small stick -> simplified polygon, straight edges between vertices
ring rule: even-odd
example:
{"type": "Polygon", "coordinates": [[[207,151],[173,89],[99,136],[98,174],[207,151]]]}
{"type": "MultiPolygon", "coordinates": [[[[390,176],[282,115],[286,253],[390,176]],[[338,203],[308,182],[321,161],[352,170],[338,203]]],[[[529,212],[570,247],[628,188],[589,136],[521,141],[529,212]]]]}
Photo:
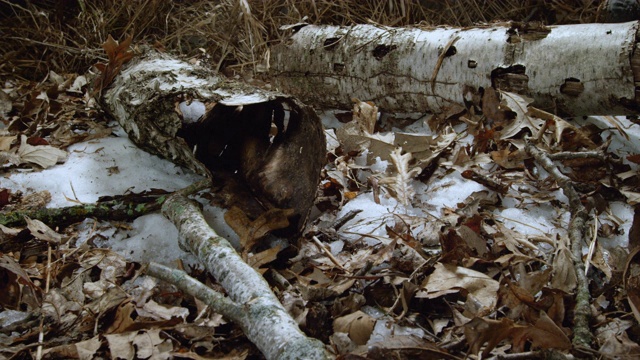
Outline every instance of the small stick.
{"type": "Polygon", "coordinates": [[[316,236],[313,236],[312,238],[314,242],[337,267],[342,270],[348,273],[349,271],[343,267],[333,255],[320,241],[316,236]]]}

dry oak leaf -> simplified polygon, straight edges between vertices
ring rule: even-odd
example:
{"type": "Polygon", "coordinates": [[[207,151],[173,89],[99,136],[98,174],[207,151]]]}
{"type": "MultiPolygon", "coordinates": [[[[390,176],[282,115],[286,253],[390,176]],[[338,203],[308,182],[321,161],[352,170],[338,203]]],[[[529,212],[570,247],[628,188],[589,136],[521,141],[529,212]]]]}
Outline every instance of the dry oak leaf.
{"type": "Polygon", "coordinates": [[[508,318],[497,320],[476,317],[464,325],[464,330],[465,336],[470,346],[470,353],[477,354],[484,343],[488,344],[482,352],[482,358],[484,358],[502,341],[508,338],[512,338],[512,348],[514,353],[522,352],[528,340],[534,349],[554,349],[565,350],[570,349],[572,345],[570,340],[567,336],[548,316],[544,311],[540,311],[540,316],[535,325],[518,325],[508,318]]]}
{"type": "Polygon", "coordinates": [[[288,227],[290,223],[288,217],[294,214],[294,209],[280,209],[274,208],[267,211],[262,214],[255,220],[251,221],[243,210],[234,206],[225,213],[224,218],[228,225],[238,234],[243,251],[244,258],[258,241],[272,231],[288,227]]]}
{"type": "Polygon", "coordinates": [[[561,328],[542,310],[540,316],[534,326],[515,326],[512,333],[513,341],[513,350],[516,352],[522,352],[527,341],[531,341],[531,346],[535,349],[552,349],[567,350],[572,347],[571,341],[561,328]]]}
{"type": "Polygon", "coordinates": [[[129,48],[134,37],[130,36],[120,43],[114,40],[110,34],[108,38],[102,46],[108,57],[108,64],[98,63],[94,66],[102,73],[96,80],[94,86],[94,93],[99,94],[109,85],[120,71],[123,65],[133,58],[134,54],[129,48]]]}
{"type": "Polygon", "coordinates": [[[553,275],[551,281],[551,287],[555,289],[559,289],[569,293],[575,289],[577,285],[577,275],[574,266],[571,252],[563,242],[560,242],[553,260],[553,275]]]}
{"type": "Polygon", "coordinates": [[[62,236],[53,230],[41,221],[37,219],[33,220],[25,216],[25,220],[28,228],[33,236],[40,240],[48,242],[52,244],[59,244],[62,240],[62,236]]]}
{"type": "Polygon", "coordinates": [[[482,353],[482,358],[484,358],[503,340],[511,336],[511,333],[515,325],[512,320],[505,318],[499,320],[495,320],[476,317],[464,325],[464,331],[465,337],[470,347],[469,353],[473,354],[477,354],[484,343],[488,343],[482,353]]]}
{"type": "Polygon", "coordinates": [[[464,290],[470,294],[485,308],[490,310],[494,309],[497,303],[497,295],[499,287],[499,282],[480,272],[463,267],[448,264],[436,263],[434,267],[435,271],[423,282],[422,288],[416,295],[417,298],[434,298],[464,290]]]}
{"type": "Polygon", "coordinates": [[[347,333],[353,342],[359,345],[363,345],[367,343],[373,331],[376,320],[367,314],[359,310],[351,314],[340,317],[335,319],[333,325],[334,332],[338,332],[347,333]]]}

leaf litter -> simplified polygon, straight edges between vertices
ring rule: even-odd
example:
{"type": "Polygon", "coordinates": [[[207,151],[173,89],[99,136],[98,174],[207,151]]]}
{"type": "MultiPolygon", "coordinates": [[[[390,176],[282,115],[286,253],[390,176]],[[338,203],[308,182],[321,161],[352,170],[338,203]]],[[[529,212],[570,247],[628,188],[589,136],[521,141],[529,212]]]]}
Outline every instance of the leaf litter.
{"type": "MultiPolygon", "coordinates": [[[[337,353],[380,358],[393,352],[405,357],[474,358],[536,351],[577,352],[572,342],[575,313],[573,297],[578,286],[576,267],[568,238],[569,206],[557,182],[526,151],[527,136],[556,161],[578,190],[589,214],[584,245],[591,292],[593,355],[611,358],[640,352],[635,340],[639,306],[637,253],[627,240],[630,225],[624,214],[638,199],[637,146],[627,139],[637,138],[637,130],[620,118],[621,125],[610,130],[611,119],[592,118],[570,122],[529,108],[527,99],[511,93],[498,93],[494,103],[487,101],[483,110],[494,118],[483,123],[478,115],[456,109],[436,134],[429,127],[430,119],[405,122],[400,130],[390,123],[397,119],[379,117],[375,104],[356,102],[353,119],[338,129],[327,129],[329,161],[322,176],[315,220],[308,226],[300,253],[283,268],[266,269],[277,253],[245,254],[263,272],[304,330],[331,345],[337,353]],[[587,240],[592,239],[593,256],[586,258],[587,240]],[[595,177],[584,174],[595,171],[600,175],[595,177]]],[[[78,228],[55,229],[34,220],[24,229],[1,228],[3,290],[1,319],[2,355],[32,354],[31,341],[44,334],[44,357],[91,358],[96,356],[158,358],[234,355],[242,359],[257,351],[241,337],[241,331],[195,300],[178,292],[171,286],[137,274],[140,266],[107,249],[94,248],[100,239],[111,236],[95,222],[92,241],[78,242],[78,228]]],[[[82,128],[79,137],[62,136],[62,123],[78,125],[76,115],[97,116],[98,110],[84,110],[71,116],[65,105],[84,101],[84,95],[66,89],[46,98],[76,80],[62,80],[52,75],[49,89],[12,106],[0,150],[18,155],[24,144],[47,152],[53,145],[30,145],[28,139],[42,138],[60,148],[112,133],[104,122],[82,128]],[[26,137],[14,136],[16,128],[26,137]]],[[[252,224],[238,214],[228,213],[246,244],[258,241],[262,234],[282,226],[279,216],[252,224]]],[[[51,165],[64,160],[55,153],[40,160],[4,164],[4,169],[51,165]]],[[[215,288],[215,281],[194,267],[190,273],[215,288]]],[[[7,207],[23,196],[10,192],[7,207]]],[[[16,91],[38,92],[23,83],[16,91]]]]}

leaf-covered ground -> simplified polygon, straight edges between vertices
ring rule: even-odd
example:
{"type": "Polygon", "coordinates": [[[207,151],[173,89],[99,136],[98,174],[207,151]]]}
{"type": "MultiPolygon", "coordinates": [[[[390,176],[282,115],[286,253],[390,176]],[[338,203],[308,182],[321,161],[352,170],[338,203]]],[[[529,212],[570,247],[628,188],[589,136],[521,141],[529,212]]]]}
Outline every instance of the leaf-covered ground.
{"type": "MultiPolygon", "coordinates": [[[[263,272],[278,297],[307,334],[325,342],[336,355],[373,358],[485,358],[501,356],[615,358],[640,356],[637,307],[639,303],[637,232],[633,210],[638,198],[638,125],[624,119],[609,117],[565,120],[529,107],[526,99],[511,93],[486,94],[483,102],[439,116],[404,117],[378,113],[373,103],[356,103],[352,112],[324,112],[329,149],[316,206],[297,257],[271,268],[272,253],[251,262],[263,272]]],[[[141,273],[141,266],[108,249],[96,247],[107,235],[99,227],[128,228],[128,222],[93,223],[95,228],[87,230],[87,223],[45,223],[29,218],[25,226],[0,227],[0,356],[4,358],[261,358],[239,329],[196,299],[141,273]]],[[[4,128],[0,136],[0,155],[5,176],[32,169],[51,168],[66,158],[65,149],[72,144],[112,135],[112,131],[90,97],[84,76],[51,76],[41,83],[7,82],[0,96],[4,128]]],[[[9,190],[0,182],[0,205],[3,216],[17,211],[42,209],[53,195],[45,191],[24,193],[9,190]]],[[[194,267],[186,271],[204,283],[223,292],[211,277],[194,267]]],[[[149,203],[162,193],[130,194],[129,201],[149,203]]]]}

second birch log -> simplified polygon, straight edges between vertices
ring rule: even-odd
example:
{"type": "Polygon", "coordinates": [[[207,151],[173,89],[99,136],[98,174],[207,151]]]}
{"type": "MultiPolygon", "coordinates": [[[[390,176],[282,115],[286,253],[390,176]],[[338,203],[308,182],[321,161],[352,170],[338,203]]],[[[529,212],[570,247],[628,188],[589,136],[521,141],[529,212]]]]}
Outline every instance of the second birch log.
{"type": "Polygon", "coordinates": [[[307,103],[322,107],[351,108],[353,99],[372,101],[383,110],[391,112],[442,112],[453,106],[478,102],[484,90],[491,87],[532,97],[536,107],[565,116],[598,115],[632,115],[640,113],[640,91],[635,89],[640,80],[640,51],[636,51],[638,22],[625,23],[548,26],[512,23],[472,28],[396,28],[358,24],[351,27],[302,25],[294,28],[293,36],[272,49],[272,79],[280,90],[297,96],[307,103]]]}

